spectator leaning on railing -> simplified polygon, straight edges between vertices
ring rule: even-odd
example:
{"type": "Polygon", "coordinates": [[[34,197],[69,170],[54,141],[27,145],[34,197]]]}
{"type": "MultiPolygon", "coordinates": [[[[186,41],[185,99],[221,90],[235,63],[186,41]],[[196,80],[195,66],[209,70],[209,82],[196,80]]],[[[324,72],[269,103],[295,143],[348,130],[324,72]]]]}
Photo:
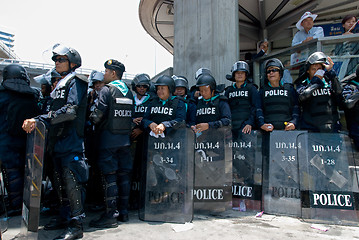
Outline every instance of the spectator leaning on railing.
{"type": "Polygon", "coordinates": [[[305,12],[297,23],[296,26],[299,31],[297,32],[293,38],[292,42],[292,46],[294,46],[311,40],[317,38],[324,37],[324,32],[322,27],[314,27],[314,21],[317,17],[319,15],[313,14],[310,12],[305,12]]]}

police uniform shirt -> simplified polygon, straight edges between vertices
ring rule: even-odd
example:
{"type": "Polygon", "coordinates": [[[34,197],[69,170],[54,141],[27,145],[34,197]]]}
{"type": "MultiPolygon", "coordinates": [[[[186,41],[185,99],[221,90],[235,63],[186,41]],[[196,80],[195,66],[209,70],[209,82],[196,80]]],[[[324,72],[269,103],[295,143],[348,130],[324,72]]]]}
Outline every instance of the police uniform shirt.
{"type": "MultiPolygon", "coordinates": [[[[219,112],[219,116],[217,120],[211,121],[205,122],[207,121],[199,122],[198,122],[198,118],[196,117],[196,123],[208,123],[209,124],[209,128],[219,128],[225,126],[229,126],[231,123],[231,113],[229,105],[227,101],[222,99],[219,99],[218,106],[219,112]]],[[[201,97],[198,101],[196,109],[196,116],[199,116],[198,115],[197,111],[199,110],[198,107],[201,104],[208,105],[212,103],[218,98],[224,97],[217,94],[210,99],[206,100],[201,97]]]]}
{"type": "MultiPolygon", "coordinates": [[[[111,148],[115,148],[123,146],[129,146],[130,144],[130,136],[127,134],[114,134],[112,133],[108,130],[102,130],[100,134],[100,142],[99,147],[100,149],[111,148]]],[[[103,114],[104,117],[108,116],[109,106],[111,99],[112,101],[112,96],[109,87],[105,86],[101,89],[101,90],[99,94],[99,99],[97,105],[96,103],[96,108],[101,111],[102,111],[104,115],[103,114]]],[[[131,93],[130,97],[132,101],[133,98],[132,93],[129,91],[131,93]]]]}
{"type": "MultiPolygon", "coordinates": [[[[266,123],[270,123],[273,124],[271,122],[267,122],[264,115],[264,98],[266,97],[270,98],[271,97],[276,97],[281,95],[282,93],[283,97],[285,97],[289,99],[290,97],[291,104],[290,109],[287,110],[291,112],[286,113],[291,116],[288,122],[292,123],[296,126],[297,126],[300,114],[300,112],[298,100],[298,96],[294,88],[291,84],[284,84],[283,86],[281,83],[279,88],[275,88],[271,87],[269,82],[266,82],[267,86],[261,89],[260,89],[259,93],[260,97],[260,105],[256,112],[257,116],[257,119],[259,127],[266,123]],[[283,95],[288,94],[288,97],[283,95]],[[267,90],[267,96],[265,96],[266,92],[267,90]],[[284,92],[287,91],[289,92],[284,92]]],[[[284,120],[278,119],[278,122],[283,121],[283,130],[285,126],[284,123],[287,120],[284,120]]],[[[272,111],[266,111],[270,113],[272,111]]]]}
{"type": "MultiPolygon", "coordinates": [[[[171,127],[175,124],[186,120],[186,107],[184,101],[178,99],[177,109],[175,109],[175,114],[170,118],[173,120],[162,122],[166,128],[171,127]]],[[[167,103],[167,101],[173,101],[177,97],[173,96],[169,96],[170,99],[164,100],[159,99],[161,98],[156,97],[152,100],[144,115],[143,119],[141,123],[144,129],[148,128],[150,124],[154,122],[152,119],[151,112],[152,107],[159,104],[159,105],[163,105],[167,103]]],[[[161,123],[156,123],[159,124],[161,123]]]]}
{"type": "Polygon", "coordinates": [[[327,122],[332,124],[335,129],[339,131],[340,125],[339,121],[338,108],[339,104],[342,98],[340,93],[342,92],[341,88],[336,87],[336,84],[331,84],[335,81],[338,81],[336,74],[332,69],[330,72],[326,71],[323,80],[315,76],[310,81],[306,79],[300,83],[297,87],[297,92],[299,96],[303,95],[306,89],[310,88],[314,84],[318,84],[320,87],[312,92],[306,99],[300,101],[300,105],[302,109],[301,126],[302,129],[312,130],[315,131],[319,131],[319,127],[327,122]],[[322,104],[317,104],[316,102],[326,96],[327,97],[322,104]]]}
{"type": "Polygon", "coordinates": [[[133,118],[143,117],[147,109],[152,98],[150,94],[146,93],[141,99],[138,99],[138,95],[137,93],[134,97],[134,102],[135,104],[134,109],[134,113],[133,118]]]}
{"type": "Polygon", "coordinates": [[[232,121],[232,128],[242,128],[246,125],[251,125],[253,128],[255,124],[255,120],[256,112],[260,105],[260,98],[257,89],[254,85],[250,84],[250,86],[249,86],[247,81],[241,85],[241,88],[237,88],[236,83],[233,83],[233,85],[228,87],[226,90],[224,95],[228,98],[228,101],[231,109],[232,121]],[[243,122],[240,126],[235,126],[235,123],[236,119],[234,119],[233,112],[237,110],[234,108],[241,107],[241,106],[237,104],[232,106],[231,101],[239,100],[244,98],[248,98],[249,103],[250,101],[249,117],[245,120],[243,122]],[[242,89],[246,87],[249,87],[249,89],[242,89]]]}
{"type": "MultiPolygon", "coordinates": [[[[68,91],[67,100],[65,105],[55,111],[55,114],[58,116],[62,114],[66,114],[69,107],[72,106],[80,106],[83,101],[86,106],[88,84],[84,81],[78,78],[79,77],[74,77],[69,84],[68,91]]],[[[83,136],[79,136],[78,131],[84,134],[84,129],[77,129],[74,125],[68,130],[68,134],[64,137],[59,138],[56,142],[54,148],[54,153],[84,152],[83,136]]],[[[49,123],[51,120],[48,115],[39,116],[40,120],[44,120],[49,123]]],[[[85,121],[85,117],[86,112],[84,112],[84,116],[76,116],[75,122],[79,117],[83,121],[85,121]]]]}

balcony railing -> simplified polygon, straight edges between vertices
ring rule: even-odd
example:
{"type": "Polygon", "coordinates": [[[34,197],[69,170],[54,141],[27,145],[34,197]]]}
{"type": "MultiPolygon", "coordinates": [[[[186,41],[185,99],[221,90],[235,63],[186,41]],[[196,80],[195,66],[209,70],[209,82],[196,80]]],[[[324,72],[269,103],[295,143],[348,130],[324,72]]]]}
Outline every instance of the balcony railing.
{"type": "MultiPolygon", "coordinates": [[[[18,59],[10,59],[0,58],[0,66],[2,65],[6,65],[10,64],[15,63],[19,64],[26,68],[31,69],[37,70],[41,70],[44,72],[45,72],[53,68],[54,66],[54,64],[50,64],[34,62],[20,60],[18,59]]],[[[83,68],[80,68],[76,69],[76,72],[80,74],[89,75],[93,70],[91,69],[83,68]]],[[[124,72],[123,79],[128,80],[132,80],[135,76],[135,74],[125,73],[124,72]]]]}
{"type": "Polygon", "coordinates": [[[353,65],[355,68],[359,61],[359,34],[353,34],[349,35],[345,35],[326,37],[315,39],[305,43],[276,51],[257,59],[253,63],[253,81],[261,87],[265,76],[264,71],[264,65],[265,61],[271,58],[277,58],[281,60],[285,67],[289,71],[293,81],[302,73],[305,62],[309,55],[317,51],[323,52],[328,56],[332,58],[335,64],[334,68],[340,80],[347,75],[353,72],[353,65]]]}

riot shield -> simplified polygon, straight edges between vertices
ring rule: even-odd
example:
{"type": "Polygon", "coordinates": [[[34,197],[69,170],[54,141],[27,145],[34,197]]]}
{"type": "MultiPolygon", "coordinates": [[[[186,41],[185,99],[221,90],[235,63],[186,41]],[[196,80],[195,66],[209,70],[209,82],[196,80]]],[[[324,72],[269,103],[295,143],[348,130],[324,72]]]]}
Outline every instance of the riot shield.
{"type": "Polygon", "coordinates": [[[154,221],[183,223],[192,221],[193,217],[193,202],[192,193],[193,189],[194,147],[194,134],[192,130],[184,127],[185,128],[173,129],[167,133],[164,138],[160,137],[156,138],[152,136],[148,136],[147,157],[143,177],[141,183],[141,198],[139,216],[141,220],[150,221],[154,221]]]}
{"type": "Polygon", "coordinates": [[[133,166],[131,184],[130,197],[129,202],[129,206],[131,210],[137,210],[139,209],[140,199],[140,188],[142,173],[142,165],[144,161],[145,157],[145,155],[144,157],[145,152],[143,148],[146,145],[144,141],[147,140],[145,136],[145,133],[141,133],[131,144],[131,151],[133,158],[133,166]]]}
{"type": "Polygon", "coordinates": [[[349,166],[349,163],[354,163],[353,156],[353,150],[348,136],[344,134],[330,133],[307,133],[298,136],[297,141],[302,144],[302,148],[298,149],[298,153],[300,172],[300,180],[302,203],[302,218],[314,222],[318,222],[331,224],[358,225],[358,217],[357,213],[358,207],[358,182],[356,170],[356,166],[349,166]]]}
{"type": "Polygon", "coordinates": [[[202,213],[217,213],[232,209],[232,194],[231,190],[233,173],[232,170],[232,151],[230,147],[230,143],[232,140],[232,135],[230,127],[224,127],[217,129],[209,129],[196,136],[195,151],[195,186],[193,194],[194,202],[194,211],[202,213]]]}
{"type": "Polygon", "coordinates": [[[232,135],[238,135],[230,144],[233,154],[233,171],[232,200],[232,206],[234,210],[247,211],[259,211],[263,208],[261,207],[262,193],[262,137],[260,131],[253,131],[249,134],[245,134],[241,132],[232,135]]]}
{"type": "Polygon", "coordinates": [[[46,129],[44,123],[36,120],[36,126],[35,130],[31,133],[27,135],[26,154],[25,172],[24,181],[23,204],[22,215],[21,230],[20,234],[28,239],[37,239],[39,221],[40,213],[40,205],[41,193],[43,164],[45,147],[46,129]]]}
{"type": "Polygon", "coordinates": [[[297,136],[304,131],[274,131],[270,133],[269,142],[268,142],[262,144],[269,144],[268,158],[265,158],[263,167],[264,171],[263,186],[263,209],[266,213],[295,216],[300,217],[301,213],[300,190],[299,185],[299,173],[298,164],[297,149],[301,149],[301,143],[297,143],[297,136]]]}

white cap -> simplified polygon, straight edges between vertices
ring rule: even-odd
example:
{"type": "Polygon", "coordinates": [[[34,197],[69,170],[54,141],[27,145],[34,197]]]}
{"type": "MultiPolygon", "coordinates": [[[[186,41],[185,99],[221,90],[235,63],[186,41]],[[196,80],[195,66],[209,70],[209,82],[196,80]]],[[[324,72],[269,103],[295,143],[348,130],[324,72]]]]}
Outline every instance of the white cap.
{"type": "Polygon", "coordinates": [[[297,29],[302,30],[304,30],[303,26],[301,26],[302,21],[307,18],[311,17],[313,20],[314,21],[318,15],[314,14],[313,14],[310,12],[305,12],[301,17],[299,21],[296,24],[297,29]]]}

